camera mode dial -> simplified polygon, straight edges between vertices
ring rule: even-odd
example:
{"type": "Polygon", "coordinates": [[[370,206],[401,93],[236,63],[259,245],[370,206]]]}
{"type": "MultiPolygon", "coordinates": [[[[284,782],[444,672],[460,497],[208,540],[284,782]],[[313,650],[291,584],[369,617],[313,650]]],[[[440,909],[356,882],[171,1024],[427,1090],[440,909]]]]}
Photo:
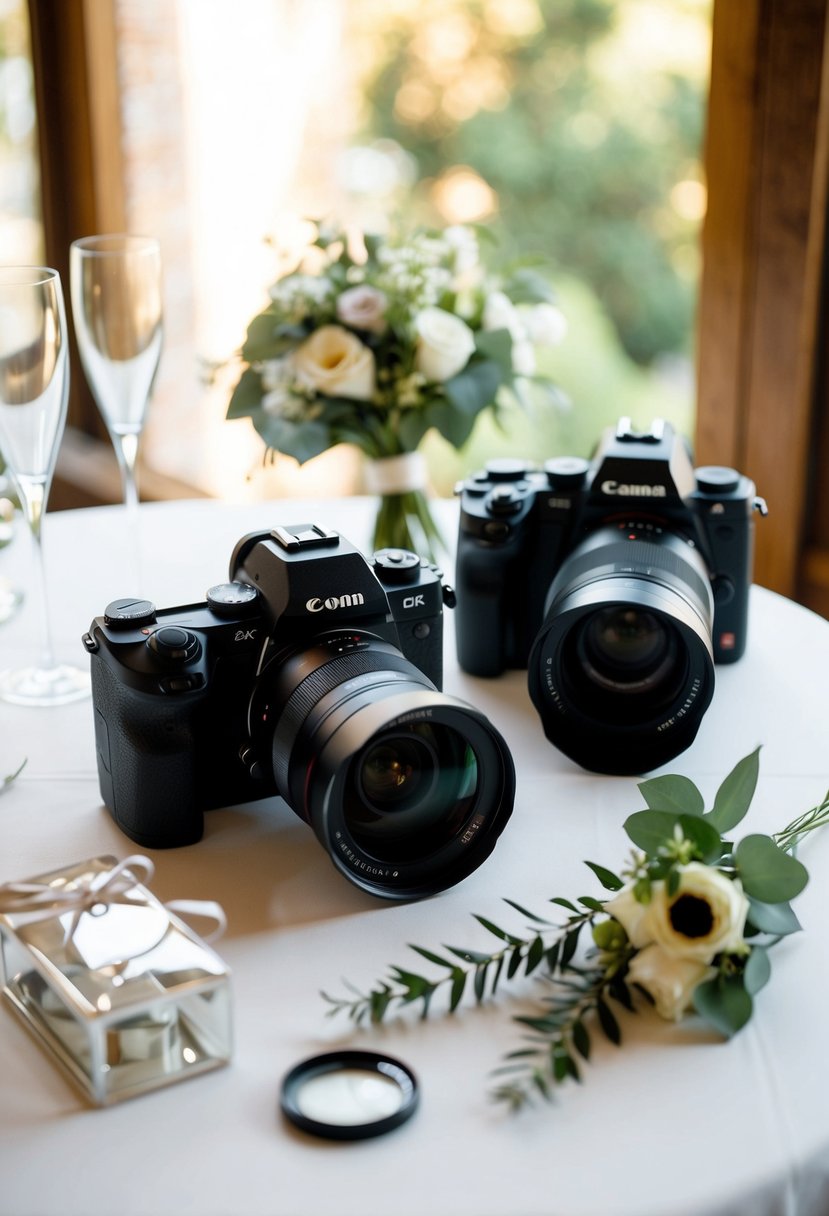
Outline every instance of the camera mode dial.
{"type": "Polygon", "coordinates": [[[589,469],[589,462],[581,457],[558,457],[550,459],[545,462],[544,468],[550,488],[559,490],[568,489],[577,489],[585,485],[589,469]]]}
{"type": "Polygon", "coordinates": [[[109,603],[106,607],[104,614],[104,620],[106,625],[112,628],[130,629],[153,623],[156,618],[156,612],[155,605],[146,599],[132,597],[115,600],[109,603]]]}
{"type": "Polygon", "coordinates": [[[713,494],[729,494],[738,490],[740,482],[740,474],[733,468],[721,466],[704,466],[695,470],[697,487],[702,493],[713,494]]]}
{"type": "Polygon", "coordinates": [[[383,580],[395,584],[403,584],[417,582],[421,566],[421,559],[413,552],[408,550],[393,548],[387,548],[376,552],[373,559],[373,564],[382,574],[383,580]]]}
{"type": "Polygon", "coordinates": [[[518,458],[502,457],[500,458],[493,458],[486,462],[486,471],[489,481],[499,483],[520,481],[524,479],[529,470],[527,462],[518,458]]]}
{"type": "Polygon", "coordinates": [[[234,618],[240,614],[256,608],[259,595],[258,589],[250,584],[235,581],[219,584],[209,588],[206,593],[207,605],[218,616],[234,618]]]}

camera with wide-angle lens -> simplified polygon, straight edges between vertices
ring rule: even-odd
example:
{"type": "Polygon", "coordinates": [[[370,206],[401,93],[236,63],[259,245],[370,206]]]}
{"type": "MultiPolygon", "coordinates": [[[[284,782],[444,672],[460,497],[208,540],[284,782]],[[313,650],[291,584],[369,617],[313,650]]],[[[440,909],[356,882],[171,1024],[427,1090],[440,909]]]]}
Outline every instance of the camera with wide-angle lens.
{"type": "Polygon", "coordinates": [[[382,549],[368,561],[341,535],[312,524],[279,527],[242,537],[232,553],[229,582],[209,588],[206,601],[157,611],[148,600],[122,599],[111,603],[83,639],[90,654],[99,779],[103,799],[122,831],[143,846],[157,848],[190,844],[201,838],[205,810],[280,795],[312,828],[337,868],[360,888],[390,900],[416,899],[446,888],[475,870],[492,850],[512,811],[515,783],[512,760],[501,735],[482,714],[442,691],[443,604],[455,601],[436,567],[401,549],[382,549]]]}
{"type": "Polygon", "coordinates": [[[767,513],[751,479],[733,469],[719,466],[693,468],[685,443],[660,419],[645,433],[635,432],[627,418],[605,432],[591,461],[573,457],[551,458],[540,471],[521,460],[497,458],[462,484],[457,566],[457,639],[460,667],[477,676],[497,676],[506,668],[527,668],[530,693],[548,738],[569,757],[592,771],[627,774],[649,771],[673,758],[692,743],[714,689],[714,664],[738,660],[746,646],[755,512],[767,513]]]}

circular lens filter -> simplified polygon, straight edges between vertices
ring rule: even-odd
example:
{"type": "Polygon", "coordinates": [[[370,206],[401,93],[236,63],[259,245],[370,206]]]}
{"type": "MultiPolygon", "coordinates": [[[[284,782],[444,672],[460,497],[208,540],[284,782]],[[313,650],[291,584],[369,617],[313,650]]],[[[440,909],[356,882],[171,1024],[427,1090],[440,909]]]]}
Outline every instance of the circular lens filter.
{"type": "Polygon", "coordinates": [[[411,1070],[397,1059],[366,1051],[337,1051],[310,1058],[296,1065],[282,1081],[281,1108],[286,1118],[303,1131],[331,1140],[358,1140],[385,1134],[408,1120],[416,1109],[419,1097],[417,1080],[411,1070]]]}

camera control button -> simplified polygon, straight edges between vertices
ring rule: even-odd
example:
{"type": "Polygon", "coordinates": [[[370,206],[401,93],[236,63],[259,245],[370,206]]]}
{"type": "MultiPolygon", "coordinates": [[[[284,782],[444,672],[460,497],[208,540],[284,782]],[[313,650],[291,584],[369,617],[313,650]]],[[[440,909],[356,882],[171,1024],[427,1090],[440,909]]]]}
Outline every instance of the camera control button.
{"type": "Polygon", "coordinates": [[[708,494],[729,494],[734,492],[739,488],[740,480],[740,475],[734,468],[719,466],[704,466],[696,470],[696,480],[699,491],[708,494]]]}
{"type": "Polygon", "coordinates": [[[147,644],[157,657],[166,663],[184,663],[194,658],[198,655],[200,648],[199,640],[195,634],[179,626],[162,626],[150,635],[147,644]]]}
{"type": "Polygon", "coordinates": [[[489,520],[484,523],[482,530],[484,536],[487,540],[494,541],[500,541],[504,540],[509,536],[511,529],[509,524],[500,520],[489,520]]]}
{"type": "Polygon", "coordinates": [[[421,564],[420,558],[413,552],[409,550],[394,548],[387,548],[377,551],[374,555],[373,560],[376,571],[383,580],[395,584],[416,582],[420,574],[421,564]]]}
{"type": "Polygon", "coordinates": [[[557,489],[576,489],[581,487],[585,482],[589,469],[589,464],[587,460],[577,457],[556,457],[545,462],[544,469],[547,476],[549,487],[557,489]]]}
{"type": "Polygon", "coordinates": [[[489,480],[496,482],[511,482],[523,479],[529,470],[527,462],[520,459],[505,457],[489,459],[486,463],[486,470],[489,480]]]}
{"type": "Polygon", "coordinates": [[[250,611],[256,607],[259,594],[258,589],[250,584],[235,581],[224,583],[210,587],[205,594],[208,606],[216,615],[231,618],[250,611]]]}
{"type": "Polygon", "coordinates": [[[735,595],[735,586],[732,580],[726,576],[718,575],[713,578],[712,583],[712,587],[715,604],[719,605],[723,605],[732,601],[735,595]]]}
{"type": "Polygon", "coordinates": [[[511,485],[495,485],[490,494],[488,500],[489,509],[494,513],[500,515],[508,515],[520,512],[523,501],[521,493],[511,485]]]}
{"type": "Polygon", "coordinates": [[[106,606],[104,614],[105,623],[109,626],[115,628],[131,628],[154,622],[156,618],[156,608],[149,600],[132,597],[113,601],[106,606]]]}

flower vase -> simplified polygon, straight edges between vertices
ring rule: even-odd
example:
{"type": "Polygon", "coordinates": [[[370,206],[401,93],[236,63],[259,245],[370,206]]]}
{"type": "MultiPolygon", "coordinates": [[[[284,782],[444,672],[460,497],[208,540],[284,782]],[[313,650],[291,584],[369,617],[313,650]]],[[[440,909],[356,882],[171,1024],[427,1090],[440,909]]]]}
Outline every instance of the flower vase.
{"type": "Polygon", "coordinates": [[[446,551],[446,543],[432,515],[426,493],[427,482],[425,461],[421,453],[416,451],[370,460],[365,465],[365,488],[370,494],[378,496],[379,500],[373,535],[374,551],[386,548],[408,549],[433,562],[437,560],[438,550],[446,551]]]}

